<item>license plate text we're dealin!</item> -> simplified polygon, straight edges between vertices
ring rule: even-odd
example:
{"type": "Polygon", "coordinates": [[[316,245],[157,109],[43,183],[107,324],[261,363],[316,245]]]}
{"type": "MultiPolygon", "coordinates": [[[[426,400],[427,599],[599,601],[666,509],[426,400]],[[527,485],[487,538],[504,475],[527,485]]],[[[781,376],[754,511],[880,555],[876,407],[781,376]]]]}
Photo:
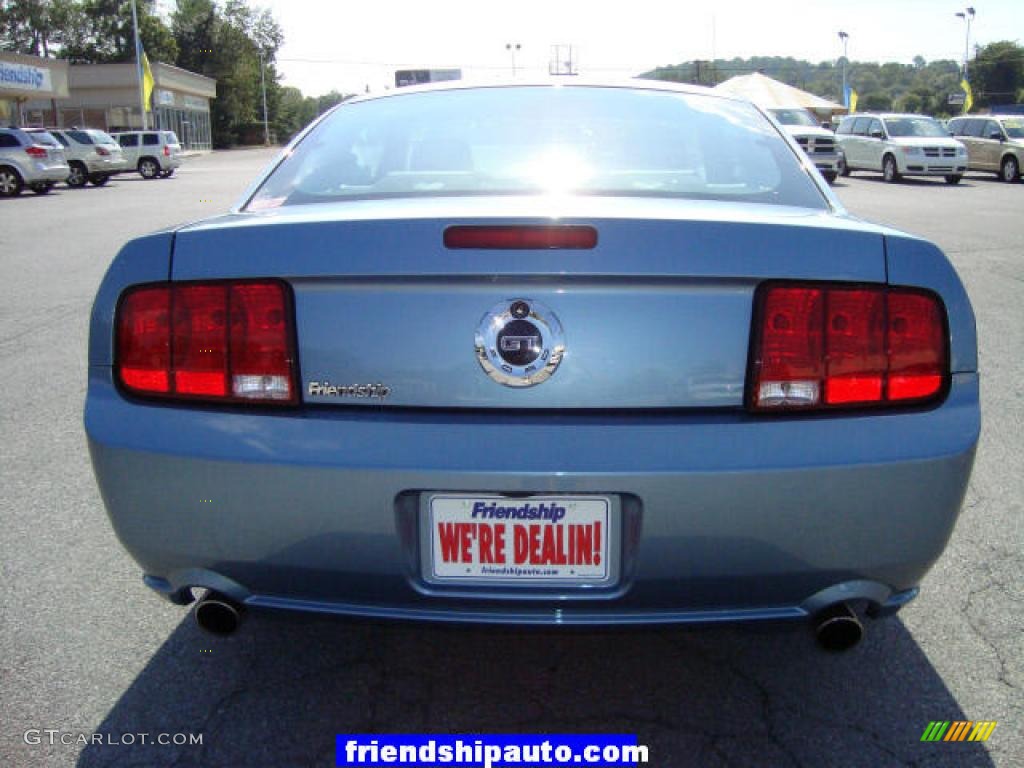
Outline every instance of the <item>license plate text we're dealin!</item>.
{"type": "Polygon", "coordinates": [[[431,501],[432,574],[440,578],[464,578],[598,580],[606,579],[609,538],[609,506],[606,499],[504,499],[460,497],[435,497],[431,501]]]}

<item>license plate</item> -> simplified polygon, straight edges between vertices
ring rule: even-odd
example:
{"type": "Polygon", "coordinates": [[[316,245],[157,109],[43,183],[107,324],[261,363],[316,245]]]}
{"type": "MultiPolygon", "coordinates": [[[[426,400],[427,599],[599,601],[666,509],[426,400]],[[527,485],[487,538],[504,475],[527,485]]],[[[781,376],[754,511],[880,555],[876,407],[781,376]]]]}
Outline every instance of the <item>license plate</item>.
{"type": "Polygon", "coordinates": [[[543,582],[581,585],[608,582],[611,574],[609,556],[612,548],[612,499],[605,497],[536,496],[525,498],[500,497],[487,495],[432,495],[429,500],[427,515],[429,526],[429,566],[425,575],[433,581],[505,582],[538,585],[543,582]]]}

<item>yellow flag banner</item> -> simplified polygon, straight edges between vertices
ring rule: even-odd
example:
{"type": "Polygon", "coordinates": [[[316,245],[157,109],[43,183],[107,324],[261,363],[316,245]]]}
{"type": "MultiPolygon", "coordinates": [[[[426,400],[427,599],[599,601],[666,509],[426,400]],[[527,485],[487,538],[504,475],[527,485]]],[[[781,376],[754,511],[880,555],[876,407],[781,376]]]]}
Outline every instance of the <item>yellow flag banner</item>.
{"type": "Polygon", "coordinates": [[[966,78],[961,81],[960,85],[965,94],[965,98],[963,108],[963,113],[969,113],[973,106],[973,96],[971,87],[966,78]]]}
{"type": "Polygon", "coordinates": [[[851,88],[850,92],[849,103],[849,113],[855,113],[857,109],[858,97],[858,93],[851,88]]]}
{"type": "Polygon", "coordinates": [[[151,68],[147,56],[143,50],[141,57],[143,74],[143,86],[144,104],[146,112],[151,112],[151,97],[154,86],[154,80],[151,68]]]}

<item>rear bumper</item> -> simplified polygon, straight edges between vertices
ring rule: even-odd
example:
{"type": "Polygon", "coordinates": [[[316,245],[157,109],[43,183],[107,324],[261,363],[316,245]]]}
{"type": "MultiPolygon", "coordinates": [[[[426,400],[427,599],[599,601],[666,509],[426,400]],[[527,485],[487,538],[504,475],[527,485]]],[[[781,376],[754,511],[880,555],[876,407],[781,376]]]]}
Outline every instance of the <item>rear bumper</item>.
{"type": "Polygon", "coordinates": [[[55,165],[36,166],[28,169],[25,175],[25,183],[29,184],[42,183],[53,183],[64,181],[70,173],[70,169],[68,165],[64,164],[53,164],[55,165]]]}
{"type": "Polygon", "coordinates": [[[112,387],[109,368],[91,368],[85,420],[96,475],[115,531],[154,587],[180,603],[190,585],[216,589],[252,606],[390,618],[556,624],[606,624],[801,618],[830,602],[856,598],[893,611],[909,598],[949,539],[968,483],[980,424],[977,375],[956,374],[947,402],[932,410],[829,418],[765,419],[727,411],[674,415],[465,414],[309,408],[286,413],[249,413],[155,406],[128,402],[112,387]],[[417,529],[419,492],[428,490],[524,493],[614,494],[622,500],[621,580],[611,588],[560,592],[463,591],[426,584],[421,578],[417,529]]]}

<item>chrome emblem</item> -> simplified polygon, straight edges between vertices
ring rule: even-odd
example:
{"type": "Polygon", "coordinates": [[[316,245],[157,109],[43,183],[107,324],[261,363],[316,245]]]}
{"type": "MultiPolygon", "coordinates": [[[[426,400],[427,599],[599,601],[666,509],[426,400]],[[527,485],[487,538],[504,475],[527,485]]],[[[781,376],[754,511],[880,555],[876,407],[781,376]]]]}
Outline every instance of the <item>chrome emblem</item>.
{"type": "Polygon", "coordinates": [[[494,380],[509,387],[529,387],[545,381],[554,373],[561,361],[565,350],[564,335],[560,322],[551,310],[538,302],[528,299],[511,299],[499,303],[483,316],[475,335],[476,357],[482,368],[494,380]]]}

